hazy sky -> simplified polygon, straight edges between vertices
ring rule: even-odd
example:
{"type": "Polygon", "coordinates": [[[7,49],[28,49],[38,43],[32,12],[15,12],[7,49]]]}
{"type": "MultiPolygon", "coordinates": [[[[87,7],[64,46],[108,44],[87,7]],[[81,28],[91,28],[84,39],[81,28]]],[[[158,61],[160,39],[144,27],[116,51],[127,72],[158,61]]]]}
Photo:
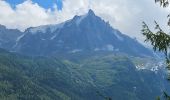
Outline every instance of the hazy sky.
{"type": "Polygon", "coordinates": [[[153,25],[153,21],[155,20],[163,26],[166,26],[167,16],[170,10],[169,8],[160,8],[159,4],[155,4],[154,1],[156,0],[0,0],[0,24],[7,26],[9,28],[16,28],[22,30],[27,29],[25,28],[36,26],[50,24],[56,24],[67,20],[70,19],[75,15],[81,15],[86,14],[89,8],[93,10],[98,16],[102,17],[105,21],[109,21],[109,22],[113,27],[118,29],[124,33],[132,37],[136,37],[141,40],[142,40],[142,36],[140,32],[142,24],[142,20],[148,23],[149,25],[153,25]]]}

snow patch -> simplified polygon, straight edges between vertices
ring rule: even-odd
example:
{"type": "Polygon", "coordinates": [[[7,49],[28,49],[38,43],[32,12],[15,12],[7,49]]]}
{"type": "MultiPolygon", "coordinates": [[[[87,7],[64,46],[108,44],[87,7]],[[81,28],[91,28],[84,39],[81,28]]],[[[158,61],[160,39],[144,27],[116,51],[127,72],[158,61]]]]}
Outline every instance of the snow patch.
{"type": "Polygon", "coordinates": [[[102,49],[98,48],[95,48],[94,51],[100,51],[102,49]]]}
{"type": "Polygon", "coordinates": [[[76,25],[79,26],[82,20],[87,17],[87,14],[82,16],[76,21],[76,25]]]}
{"type": "Polygon", "coordinates": [[[54,35],[49,39],[51,40],[55,39],[57,35],[56,33],[55,35],[54,35]]]}
{"type": "Polygon", "coordinates": [[[94,51],[117,51],[118,53],[119,49],[116,49],[113,45],[109,44],[107,45],[102,48],[95,48],[94,51]]]}
{"type": "Polygon", "coordinates": [[[18,38],[17,36],[16,42],[14,46],[11,48],[15,48],[18,44],[18,42],[26,35],[24,34],[20,35],[18,38]]]}
{"type": "Polygon", "coordinates": [[[41,40],[43,40],[43,41],[47,39],[42,38],[41,40]]]}
{"type": "Polygon", "coordinates": [[[138,70],[142,70],[146,69],[144,65],[143,64],[141,65],[136,65],[136,69],[138,70]]]}
{"type": "Polygon", "coordinates": [[[80,52],[83,50],[81,49],[75,49],[71,51],[71,53],[75,53],[80,52]]]}
{"type": "Polygon", "coordinates": [[[57,30],[58,29],[64,28],[63,27],[65,23],[60,23],[62,24],[52,25],[46,25],[40,26],[33,28],[29,29],[29,32],[33,33],[31,34],[36,34],[37,32],[46,33],[48,29],[49,29],[51,33],[57,30]]]}
{"type": "Polygon", "coordinates": [[[149,62],[145,64],[136,65],[136,69],[139,70],[149,70],[153,72],[157,73],[159,69],[163,69],[165,65],[164,62],[161,61],[161,62],[156,63],[152,64],[154,63],[149,63],[149,62]]]}
{"type": "Polygon", "coordinates": [[[159,70],[159,66],[154,66],[156,67],[152,67],[150,70],[154,72],[157,72],[159,70]]]}
{"type": "Polygon", "coordinates": [[[114,49],[113,45],[109,44],[106,46],[106,47],[108,51],[114,51],[114,49]]]}
{"type": "Polygon", "coordinates": [[[24,34],[20,35],[16,40],[16,42],[20,41],[20,39],[21,39],[26,35],[24,34]]]}
{"type": "Polygon", "coordinates": [[[121,33],[117,30],[115,32],[114,30],[114,35],[121,41],[125,40],[123,38],[123,36],[122,38],[119,34],[121,33]]]}

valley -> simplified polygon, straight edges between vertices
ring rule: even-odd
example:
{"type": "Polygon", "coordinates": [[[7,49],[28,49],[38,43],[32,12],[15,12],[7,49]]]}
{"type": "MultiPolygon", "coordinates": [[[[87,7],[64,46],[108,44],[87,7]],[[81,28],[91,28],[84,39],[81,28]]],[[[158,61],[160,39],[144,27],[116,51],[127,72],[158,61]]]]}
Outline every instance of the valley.
{"type": "Polygon", "coordinates": [[[3,100],[104,100],[107,98],[111,98],[114,100],[152,100],[161,95],[163,91],[169,91],[170,87],[167,80],[165,68],[165,65],[162,59],[158,58],[156,54],[150,49],[147,48],[134,39],[122,33],[117,29],[112,28],[109,23],[106,22],[95,14],[91,9],[87,14],[80,16],[76,16],[69,20],[60,24],[52,25],[45,25],[37,27],[31,27],[22,32],[16,29],[8,29],[4,26],[0,26],[0,50],[0,99],[3,100]]]}

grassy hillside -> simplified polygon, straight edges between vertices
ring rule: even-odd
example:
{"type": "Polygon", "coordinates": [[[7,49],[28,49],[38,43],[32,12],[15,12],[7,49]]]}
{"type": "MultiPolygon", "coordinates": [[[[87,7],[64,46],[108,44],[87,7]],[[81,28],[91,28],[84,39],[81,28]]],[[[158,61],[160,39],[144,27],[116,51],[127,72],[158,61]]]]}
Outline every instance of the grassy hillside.
{"type": "Polygon", "coordinates": [[[61,100],[69,100],[73,95],[76,99],[80,97],[76,97],[76,95],[69,90],[70,86],[68,85],[70,77],[67,69],[65,64],[56,60],[49,59],[43,58],[36,58],[30,59],[32,58],[26,58],[22,56],[14,55],[4,51],[0,53],[0,96],[1,100],[12,100],[61,100]],[[64,94],[62,90],[62,89],[65,89],[64,94]],[[55,88],[53,87],[56,86],[55,88]]]}
{"type": "Polygon", "coordinates": [[[140,71],[136,70],[134,64],[127,58],[123,56],[118,56],[112,55],[99,57],[97,56],[91,57],[87,59],[84,59],[76,63],[66,60],[60,60],[52,58],[48,58],[38,57],[34,58],[21,56],[19,55],[10,53],[0,49],[0,100],[104,100],[100,94],[111,97],[115,100],[149,100],[153,99],[158,95],[160,95],[160,89],[165,86],[163,82],[159,82],[162,76],[150,71],[140,71]]]}

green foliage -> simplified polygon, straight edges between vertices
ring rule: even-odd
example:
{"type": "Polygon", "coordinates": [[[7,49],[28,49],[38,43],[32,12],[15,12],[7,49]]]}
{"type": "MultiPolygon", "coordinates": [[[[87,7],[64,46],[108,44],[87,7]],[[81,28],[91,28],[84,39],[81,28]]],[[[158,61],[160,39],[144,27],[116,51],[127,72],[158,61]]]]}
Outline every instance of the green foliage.
{"type": "Polygon", "coordinates": [[[167,61],[168,64],[169,62],[170,56],[168,54],[168,50],[170,46],[170,35],[169,35],[162,31],[162,30],[159,25],[155,22],[156,26],[155,25],[155,30],[158,32],[154,33],[153,33],[143,21],[143,27],[142,32],[145,37],[146,35],[146,40],[144,41],[151,42],[151,46],[152,45],[154,50],[156,51],[157,50],[164,53],[166,57],[167,61]]]}
{"type": "Polygon", "coordinates": [[[4,52],[3,54],[1,51],[0,56],[0,99],[3,100],[53,100],[57,99],[64,100],[70,100],[69,96],[61,91],[57,89],[53,89],[44,83],[40,82],[47,79],[53,78],[56,76],[53,76],[55,70],[51,69],[52,70],[48,70],[48,66],[51,66],[55,64],[55,66],[61,66],[62,63],[61,62],[53,61],[53,63],[49,61],[46,59],[42,60],[40,59],[36,61],[32,60],[34,59],[25,58],[21,56],[13,55],[9,53],[4,52]],[[36,74],[35,72],[36,70],[36,74]]]}
{"type": "Polygon", "coordinates": [[[156,3],[160,3],[160,6],[167,7],[169,4],[169,0],[155,0],[156,3]]]}
{"type": "MultiPolygon", "coordinates": [[[[149,28],[145,22],[143,22],[143,27],[142,32],[143,34],[146,38],[145,42],[146,40],[146,42],[150,42],[153,47],[153,48],[156,52],[157,49],[159,52],[163,52],[165,54],[167,66],[167,69],[170,70],[170,35],[166,33],[160,28],[159,24],[155,21],[155,28],[156,32],[152,32],[149,28]]],[[[165,7],[169,6],[169,0],[155,0],[156,3],[160,3],[160,6],[165,7]]],[[[163,92],[164,97],[166,100],[170,100],[170,96],[165,92],[163,92]]],[[[167,74],[169,74],[168,76],[168,80],[170,80],[170,73],[167,74]]],[[[170,27],[170,20],[169,18],[168,24],[170,27]]],[[[160,97],[158,97],[157,100],[160,100],[160,97]]],[[[168,19],[170,16],[170,15],[168,15],[168,19]]]]}
{"type": "Polygon", "coordinates": [[[110,54],[98,56],[94,56],[82,59],[77,62],[66,60],[59,60],[56,58],[52,58],[38,57],[34,58],[30,57],[26,57],[9,53],[5,51],[0,51],[0,100],[105,100],[103,99],[109,100],[113,99],[120,100],[126,100],[124,99],[133,100],[149,100],[154,98],[155,96],[160,94],[160,84],[155,81],[161,78],[155,79],[155,73],[148,71],[140,71],[142,72],[137,71],[133,63],[130,59],[123,55],[119,55],[110,54]],[[101,96],[95,92],[100,91],[101,96]],[[133,87],[137,87],[137,90],[133,87]],[[149,98],[148,95],[152,95],[149,98]]]}
{"type": "MultiPolygon", "coordinates": [[[[155,26],[156,24],[155,28],[156,32],[155,33],[150,30],[146,23],[143,22],[143,27],[142,32],[143,34],[146,38],[145,42],[146,40],[146,42],[150,42],[153,47],[154,50],[156,51],[163,52],[165,54],[167,66],[167,69],[170,70],[170,54],[169,49],[170,51],[169,47],[170,49],[170,35],[166,34],[160,27],[155,20],[155,26]]],[[[162,93],[164,94],[164,98],[167,100],[170,100],[170,96],[168,96],[166,92],[162,93]]],[[[170,80],[170,73],[167,74],[169,74],[168,76],[168,80],[170,80]]],[[[157,98],[157,100],[160,100],[160,98],[157,98]]]]}

